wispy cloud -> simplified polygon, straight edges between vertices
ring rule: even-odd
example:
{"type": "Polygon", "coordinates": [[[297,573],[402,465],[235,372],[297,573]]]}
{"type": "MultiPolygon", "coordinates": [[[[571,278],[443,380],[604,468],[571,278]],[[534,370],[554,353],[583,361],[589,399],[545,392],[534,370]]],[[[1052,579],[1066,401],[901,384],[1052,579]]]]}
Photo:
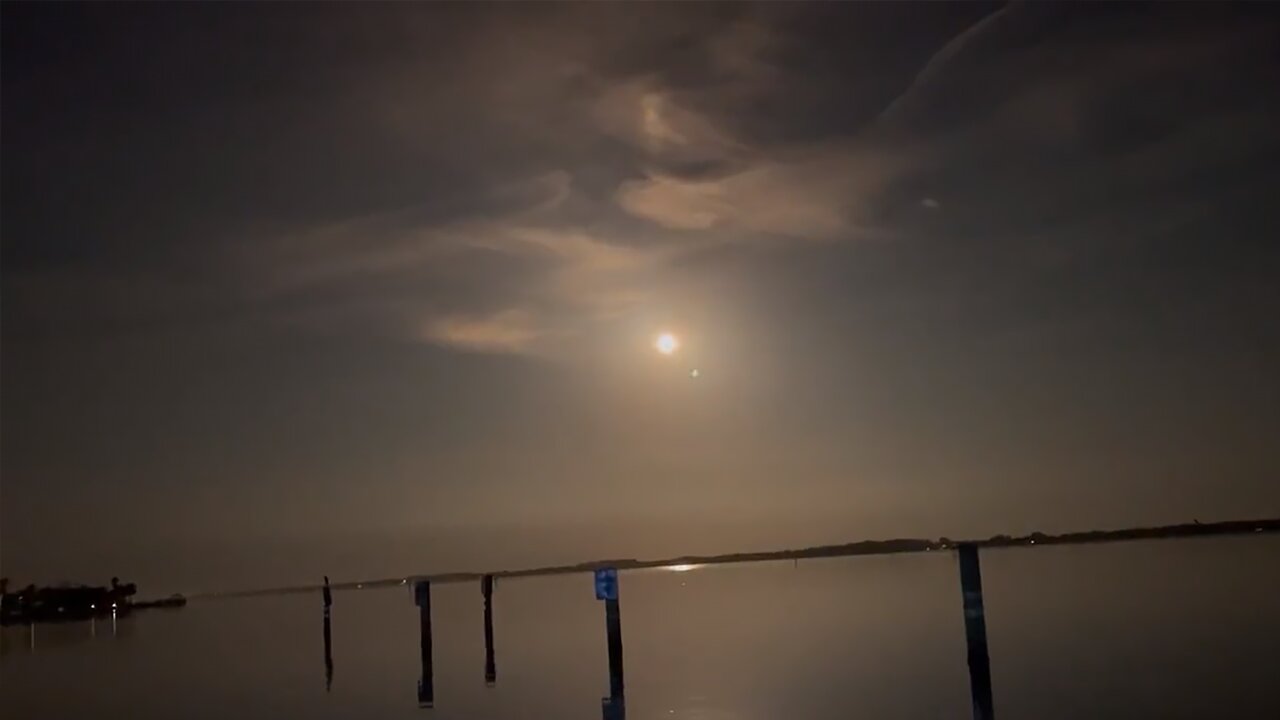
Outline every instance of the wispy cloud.
{"type": "Polygon", "coordinates": [[[811,159],[781,160],[760,160],[737,172],[710,179],[686,179],[656,174],[622,183],[616,195],[619,205],[631,214],[674,230],[735,230],[742,241],[785,238],[816,240],[857,239],[870,209],[883,191],[904,169],[899,159],[855,148],[831,145],[810,150],[811,159]]]}
{"type": "MultiPolygon", "coordinates": [[[[1105,170],[1132,166],[1122,158],[1079,154],[1100,126],[1113,133],[1117,123],[1099,119],[1101,105],[1124,104],[1126,88],[1188,64],[1162,34],[1126,43],[1096,42],[1077,64],[1053,64],[1077,42],[1048,33],[1044,19],[1055,12],[1013,3],[958,28],[913,71],[904,90],[890,96],[882,111],[813,138],[758,131],[758,111],[791,98],[800,72],[778,59],[803,50],[781,23],[772,27],[748,17],[699,24],[693,29],[659,23],[638,42],[643,51],[577,31],[558,42],[573,23],[559,15],[535,24],[527,41],[508,43],[491,56],[458,40],[460,56],[476,59],[472,82],[453,77],[442,87],[468,101],[397,99],[396,134],[414,134],[454,166],[484,165],[460,210],[441,211],[436,201],[262,235],[241,246],[237,270],[255,297],[293,307],[288,298],[304,298],[310,311],[367,318],[363,325],[468,351],[538,354],[598,329],[603,322],[664,303],[663,279],[688,256],[725,245],[840,244],[902,235],[892,217],[943,220],[957,233],[980,216],[1002,218],[987,233],[1013,232],[1023,216],[1040,218],[1067,198],[1097,187],[1085,173],[1120,183],[1125,175],[1105,170]],[[443,143],[434,114],[469,107],[457,122],[458,149],[443,143]],[[1067,157],[1050,173],[1037,173],[1034,185],[1018,179],[1046,153],[1067,157]],[[1098,64],[1115,64],[1115,72],[1098,73],[1098,64]],[[1150,53],[1128,48],[1151,41],[1150,53]]],[[[1182,150],[1160,143],[1139,157],[1150,167],[1167,167],[1182,150]]],[[[1201,59],[1231,46],[1216,36],[1192,45],[1201,59]]],[[[391,77],[380,91],[401,89],[407,79],[391,77]]],[[[474,42],[488,47],[496,40],[480,32],[474,42]]],[[[770,114],[782,126],[793,119],[770,114]]]]}
{"type": "Polygon", "coordinates": [[[536,341],[547,333],[547,329],[538,322],[536,317],[527,310],[513,308],[500,311],[484,317],[449,315],[428,319],[423,330],[423,338],[429,341],[481,352],[526,353],[531,351],[536,341]]]}
{"type": "Polygon", "coordinates": [[[926,63],[916,74],[909,86],[885,108],[881,116],[882,121],[895,121],[910,105],[917,96],[928,92],[933,84],[937,83],[948,67],[952,63],[972,44],[978,41],[986,35],[996,32],[1002,22],[1006,21],[1010,14],[1017,11],[1019,3],[1009,3],[962,30],[931,55],[926,63]]]}
{"type": "Polygon", "coordinates": [[[366,327],[381,327],[419,339],[470,351],[537,354],[572,337],[586,323],[623,312],[651,298],[646,289],[651,274],[695,247],[696,243],[640,243],[620,229],[604,240],[603,228],[580,226],[564,216],[577,199],[567,174],[558,172],[501,187],[504,197],[520,199],[524,204],[499,215],[482,214],[436,223],[421,219],[413,208],[338,223],[240,245],[236,261],[245,277],[251,278],[250,291],[262,301],[276,301],[292,313],[291,297],[307,297],[311,319],[318,312],[346,318],[370,311],[379,316],[367,319],[366,327]]]}
{"type": "MultiPolygon", "coordinates": [[[[610,77],[595,70],[555,89],[578,115],[570,120],[595,142],[613,141],[626,150],[607,166],[611,184],[584,180],[601,174],[592,160],[496,185],[473,211],[437,218],[425,204],[266,236],[241,245],[240,265],[257,297],[279,299],[306,295],[311,308],[327,306],[342,317],[377,311],[369,325],[467,351],[539,354],[607,321],[664,301],[658,294],[665,271],[692,253],[719,245],[793,239],[829,241],[858,234],[877,194],[902,168],[888,153],[840,139],[803,148],[760,145],[729,132],[723,113],[743,97],[764,95],[784,74],[763,56],[779,39],[758,25],[740,21],[707,36],[703,51],[714,76],[696,108],[688,92],[655,73],[610,77]]],[[[545,139],[553,145],[564,142],[554,130],[545,139]]]]}

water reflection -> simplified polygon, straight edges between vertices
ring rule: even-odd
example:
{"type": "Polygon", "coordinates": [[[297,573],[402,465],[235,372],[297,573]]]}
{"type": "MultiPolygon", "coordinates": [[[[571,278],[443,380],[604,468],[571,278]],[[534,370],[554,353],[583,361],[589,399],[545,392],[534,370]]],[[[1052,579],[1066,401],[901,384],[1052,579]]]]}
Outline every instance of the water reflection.
{"type": "Polygon", "coordinates": [[[127,621],[122,624],[114,614],[111,618],[110,634],[98,626],[99,618],[53,623],[30,623],[6,626],[0,636],[0,657],[19,652],[29,655],[38,651],[57,650],[91,645],[96,642],[107,642],[118,637],[125,640],[130,635],[131,625],[127,621]]]}

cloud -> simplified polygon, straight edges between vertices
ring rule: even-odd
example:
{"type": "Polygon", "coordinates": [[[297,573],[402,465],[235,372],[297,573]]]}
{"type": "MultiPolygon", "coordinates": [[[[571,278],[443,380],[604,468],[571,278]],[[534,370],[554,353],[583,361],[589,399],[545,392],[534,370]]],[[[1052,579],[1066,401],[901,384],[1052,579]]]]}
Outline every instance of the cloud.
{"type": "Polygon", "coordinates": [[[451,315],[428,319],[423,330],[423,337],[429,341],[480,352],[519,353],[531,352],[534,342],[546,333],[532,313],[521,308],[510,308],[482,317],[451,315]]]}
{"type": "Polygon", "coordinates": [[[301,301],[308,307],[302,317],[308,324],[346,322],[364,329],[398,334],[467,351],[530,354],[549,354],[576,337],[591,323],[623,313],[652,299],[653,275],[681,256],[697,248],[699,243],[639,242],[628,229],[599,223],[583,227],[570,219],[584,200],[565,171],[554,171],[517,183],[505,183],[492,194],[506,209],[437,221],[415,207],[359,218],[241,243],[233,259],[255,301],[276,305],[286,317],[297,319],[296,306],[301,301]]]}
{"type": "MultiPolygon", "coordinates": [[[[418,95],[403,93],[435,68],[421,64],[383,78],[378,91],[396,93],[394,134],[415,136],[406,147],[430,147],[426,166],[442,165],[453,173],[423,181],[422,202],[253,236],[237,269],[257,299],[290,308],[297,304],[359,325],[469,351],[537,354],[580,340],[614,320],[666,303],[673,271],[692,255],[729,246],[828,245],[894,237],[926,241],[936,235],[1015,236],[1118,182],[1143,167],[1178,167],[1187,149],[1159,143],[1133,154],[1188,101],[1177,95],[1144,109],[1138,91],[1170,75],[1187,74],[1228,47],[1233,27],[1193,43],[1195,62],[1181,58],[1187,41],[1155,31],[1125,42],[1098,40],[1070,64],[1054,61],[1078,50],[1091,28],[1051,32],[1045,20],[1059,11],[1012,4],[976,20],[939,22],[932,35],[945,39],[935,50],[900,63],[884,75],[909,79],[903,90],[884,94],[878,77],[854,73],[849,88],[831,86],[843,72],[814,76],[792,61],[812,48],[792,31],[817,32],[812,25],[707,16],[688,26],[669,17],[635,38],[593,35],[594,12],[530,16],[530,34],[504,26],[500,52],[486,52],[496,39],[483,32],[456,41],[460,71],[418,95]],[[875,99],[819,105],[831,118],[809,125],[803,103],[838,92],[875,99]]],[[[831,54],[818,57],[852,63],[860,57],[831,54]]],[[[1212,155],[1221,156],[1212,142],[1196,141],[1212,155]]]]}
{"type": "MultiPolygon", "coordinates": [[[[644,57],[650,68],[640,73],[610,69],[601,45],[584,36],[562,45],[547,27],[535,33],[540,54],[518,44],[484,60],[474,89],[456,77],[432,92],[461,92],[487,108],[489,117],[525,119],[468,130],[461,137],[475,146],[471,132],[497,134],[493,152],[520,152],[519,162],[485,163],[490,176],[454,211],[433,200],[292,230],[264,232],[239,245],[238,269],[253,296],[292,317],[304,305],[308,323],[345,322],[364,331],[380,331],[474,352],[547,354],[627,315],[666,304],[672,268],[688,257],[711,248],[789,240],[832,242],[882,234],[873,224],[880,196],[908,167],[902,148],[850,136],[799,145],[760,140],[731,130],[736,113],[786,87],[787,75],[770,54],[788,44],[782,34],[746,19],[695,31],[686,63],[700,72],[652,64],[661,51],[644,57]],[[536,98],[511,79],[527,76],[533,65],[540,69],[536,98]],[[537,165],[554,158],[566,164],[550,171],[537,165]],[[494,66],[520,66],[513,77],[494,66]]],[[[411,132],[418,122],[427,136],[444,122],[427,116],[431,106],[449,113],[456,104],[433,98],[428,106],[396,101],[395,134],[411,132]]],[[[677,42],[676,24],[644,41],[657,46],[677,42]]]]}
{"type": "Polygon", "coordinates": [[[691,165],[701,163],[725,163],[748,154],[748,148],[729,136],[704,115],[681,105],[675,92],[660,85],[656,78],[647,77],[613,84],[602,91],[592,108],[592,117],[599,131],[627,142],[642,152],[644,162],[691,165]]]}
{"type": "Polygon", "coordinates": [[[906,156],[870,150],[861,144],[827,144],[804,151],[799,158],[758,160],[742,170],[716,178],[691,180],[657,174],[622,183],[614,197],[626,212],[666,228],[680,230],[726,230],[738,232],[742,241],[775,238],[818,240],[857,239],[866,228],[879,195],[906,169],[906,156]]]}
{"type": "Polygon", "coordinates": [[[751,90],[764,91],[784,80],[787,74],[769,58],[770,54],[786,44],[786,39],[766,24],[748,19],[741,19],[730,24],[722,31],[711,36],[708,40],[707,45],[712,67],[720,76],[751,90]]]}
{"type": "MultiPolygon", "coordinates": [[[[613,140],[624,152],[587,157],[574,154],[561,126],[533,139],[565,150],[570,166],[493,183],[462,212],[440,214],[430,202],[280,233],[273,231],[241,245],[240,267],[254,294],[290,308],[304,301],[311,316],[330,317],[468,351],[542,354],[626,314],[664,303],[659,289],[670,284],[670,267],[707,248],[781,238],[833,240],[855,231],[893,167],[884,156],[837,141],[803,148],[759,147],[728,132],[723,121],[743,99],[764,95],[784,75],[762,56],[780,40],[756,24],[738,22],[703,36],[701,52],[711,74],[706,84],[691,86],[655,72],[613,77],[591,64],[544,58],[539,63],[581,68],[549,82],[543,90],[560,97],[568,127],[582,123],[572,145],[613,140]]],[[[531,100],[502,83],[489,101],[523,107],[531,100]]],[[[521,123],[520,132],[536,133],[536,125],[521,123]]]]}
{"type": "Polygon", "coordinates": [[[785,176],[798,174],[790,169],[763,165],[724,178],[706,181],[687,181],[677,178],[658,176],[623,183],[617,194],[618,203],[628,212],[669,229],[688,230],[728,229],[786,237],[811,238],[830,238],[846,228],[845,215],[839,198],[810,195],[786,181],[785,176]]]}

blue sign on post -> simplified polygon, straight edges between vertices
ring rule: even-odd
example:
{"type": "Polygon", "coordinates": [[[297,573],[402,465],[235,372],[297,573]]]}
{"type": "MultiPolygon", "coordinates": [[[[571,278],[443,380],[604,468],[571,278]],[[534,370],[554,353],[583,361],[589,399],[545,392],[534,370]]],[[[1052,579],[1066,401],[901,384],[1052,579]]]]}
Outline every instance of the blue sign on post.
{"type": "Polygon", "coordinates": [[[596,569],[594,576],[595,594],[597,600],[618,600],[618,587],[617,570],[613,568],[596,569]]]}

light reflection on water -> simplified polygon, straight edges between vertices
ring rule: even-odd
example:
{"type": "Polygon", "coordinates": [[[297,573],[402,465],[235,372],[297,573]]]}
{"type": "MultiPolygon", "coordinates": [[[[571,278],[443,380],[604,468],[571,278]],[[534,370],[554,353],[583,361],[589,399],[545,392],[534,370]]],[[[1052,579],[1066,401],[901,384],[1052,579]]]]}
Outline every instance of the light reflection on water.
{"type": "MultiPolygon", "coordinates": [[[[5,628],[0,639],[0,685],[4,717],[420,717],[425,713],[442,718],[519,717],[601,718],[609,690],[603,604],[595,600],[589,574],[501,580],[493,595],[493,639],[498,671],[488,685],[481,589],[474,583],[432,587],[434,708],[419,710],[420,630],[411,586],[335,593],[330,657],[326,658],[320,597],[294,595],[191,603],[186,609],[121,617],[113,635],[102,622],[36,627],[5,628]]],[[[963,621],[955,558],[951,552],[699,567],[697,573],[666,568],[621,574],[620,600],[626,664],[626,713],[628,718],[967,718],[969,701],[963,621]]],[[[1280,669],[1280,574],[1280,537],[1266,536],[992,550],[982,556],[996,713],[998,718],[1280,717],[1280,695],[1273,692],[1280,669]]]]}

